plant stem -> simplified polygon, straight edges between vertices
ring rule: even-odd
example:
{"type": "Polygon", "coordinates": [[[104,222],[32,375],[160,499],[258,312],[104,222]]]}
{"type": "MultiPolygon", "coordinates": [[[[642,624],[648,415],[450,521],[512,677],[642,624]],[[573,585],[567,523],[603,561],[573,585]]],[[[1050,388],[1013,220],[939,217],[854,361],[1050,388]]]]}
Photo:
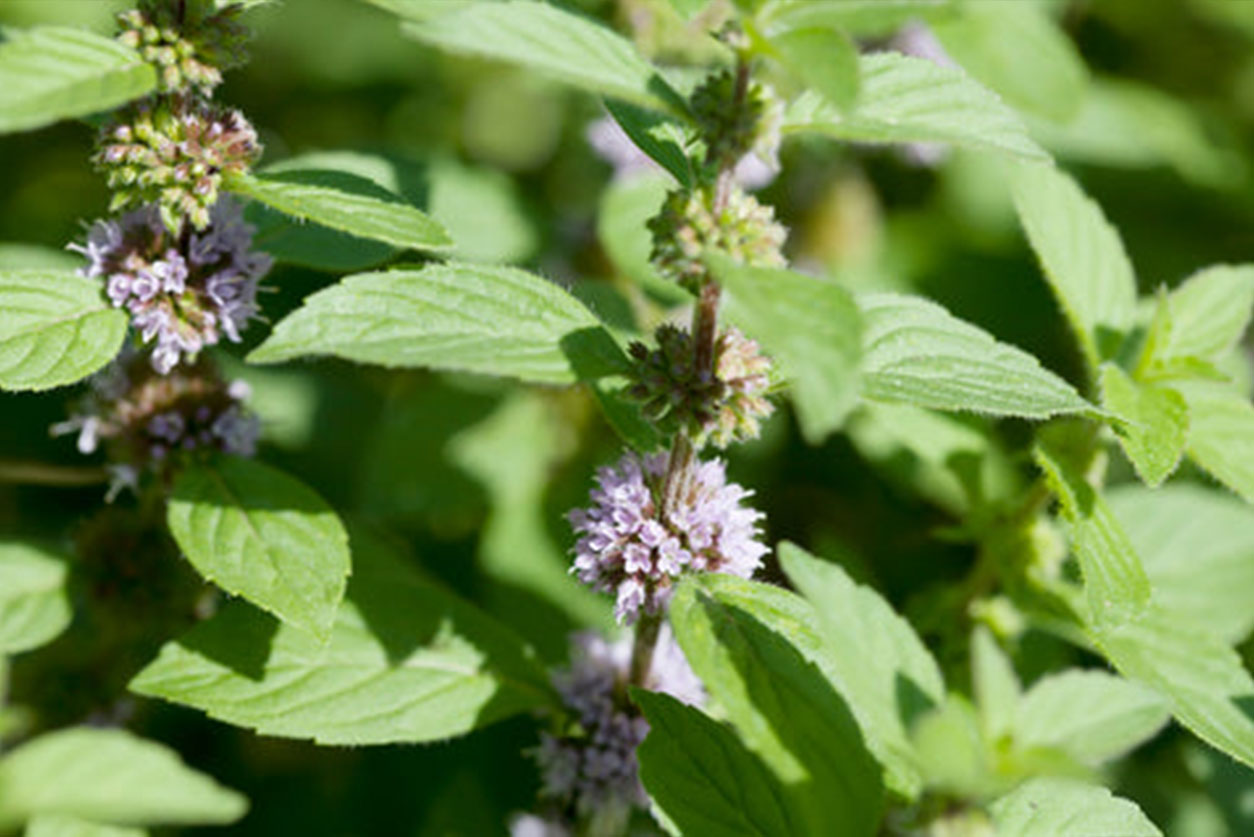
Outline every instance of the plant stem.
{"type": "Polygon", "coordinates": [[[636,625],[630,674],[630,680],[633,685],[648,688],[653,657],[663,618],[661,614],[642,613],[636,625]]]}
{"type": "MultiPolygon", "coordinates": [[[[692,323],[694,366],[700,378],[709,379],[714,375],[715,354],[718,332],[718,311],[721,298],[721,288],[707,269],[693,313],[692,323]]],[[[688,490],[698,452],[691,438],[683,433],[676,436],[670,453],[661,492],[661,518],[665,520],[688,490]]],[[[643,614],[637,624],[630,671],[632,684],[645,686],[662,620],[661,615],[643,614]]],[[[734,184],[735,159],[721,159],[715,179],[715,192],[712,209],[717,216],[727,207],[734,184]]],[[[743,106],[747,95],[750,77],[750,65],[742,55],[738,60],[731,109],[736,114],[743,106]]]]}
{"type": "Polygon", "coordinates": [[[65,487],[80,487],[109,482],[109,473],[102,467],[79,467],[52,465],[35,461],[0,461],[0,483],[5,483],[65,487]]]}

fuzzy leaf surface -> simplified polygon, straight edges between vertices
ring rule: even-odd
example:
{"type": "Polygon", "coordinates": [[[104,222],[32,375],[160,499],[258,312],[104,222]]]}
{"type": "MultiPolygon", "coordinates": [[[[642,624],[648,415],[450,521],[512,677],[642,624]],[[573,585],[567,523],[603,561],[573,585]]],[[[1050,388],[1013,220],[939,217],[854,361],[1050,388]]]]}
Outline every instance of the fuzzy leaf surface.
{"type": "Polygon", "coordinates": [[[884,766],[886,786],[908,799],[916,798],[923,788],[923,779],[914,760],[908,734],[911,721],[919,713],[943,701],[945,689],[939,667],[912,627],[874,590],[854,583],[838,565],[815,558],[787,541],[779,545],[780,562],[789,579],[813,607],[814,624],[826,640],[830,663],[829,677],[850,707],[867,737],[868,746],[884,766]]]}
{"type": "Polygon", "coordinates": [[[1042,419],[1061,414],[1093,412],[1095,408],[1061,378],[1043,367],[1031,354],[998,341],[981,329],[951,315],[942,306],[918,296],[884,293],[860,295],[857,300],[864,319],[863,394],[866,399],[939,409],[1042,419]]]}
{"type": "Polygon", "coordinates": [[[241,818],[249,806],[242,795],[223,787],[209,777],[187,767],[171,749],[121,730],[79,727],[43,734],[0,757],[0,827],[9,826],[28,818],[46,814],[61,814],[116,825],[204,824],[227,824],[241,818]]]}
{"type": "Polygon", "coordinates": [[[1087,70],[1076,48],[1043,8],[1031,3],[982,2],[962,4],[957,14],[936,21],[931,27],[946,52],[977,80],[999,94],[1011,105],[1056,121],[1066,121],[1078,111],[1087,89],[1087,70]]]}
{"type": "Polygon", "coordinates": [[[391,554],[354,533],[355,572],[326,642],[278,621],[238,601],[167,646],[131,683],[132,691],[196,708],[216,719],[268,735],[312,740],[329,745],[352,745],[431,742],[459,735],[517,713],[545,707],[552,700],[545,674],[514,633],[436,584],[423,580],[391,554]]]}
{"type": "Polygon", "coordinates": [[[772,4],[761,13],[761,23],[770,32],[793,28],[812,27],[824,27],[841,31],[850,35],[878,37],[890,34],[912,19],[928,20],[946,12],[953,4],[953,0],[790,0],[772,4]]]}
{"type": "Polygon", "coordinates": [[[72,613],[65,587],[68,566],[64,560],[34,546],[16,542],[0,543],[0,656],[18,653],[44,645],[61,633],[71,620],[72,613]]]}
{"type": "Polygon", "coordinates": [[[750,750],[760,757],[787,788],[786,804],[802,826],[802,833],[874,834],[882,812],[881,768],[867,750],[862,733],[847,704],[827,674],[831,667],[823,639],[813,630],[814,611],[803,599],[775,587],[712,573],[697,583],[684,583],[676,595],[670,613],[675,633],[687,658],[750,750]]]}
{"type": "Polygon", "coordinates": [[[451,247],[454,243],[444,228],[428,215],[372,181],[341,171],[319,170],[277,172],[265,175],[233,174],[226,178],[225,185],[228,190],[257,201],[290,216],[311,221],[326,227],[366,239],[419,250],[437,250],[451,247]]]}
{"type": "Polygon", "coordinates": [[[1243,640],[1254,628],[1254,610],[1247,606],[1254,598],[1254,509],[1228,493],[1193,485],[1172,483],[1153,491],[1137,485],[1118,486],[1107,494],[1109,505],[1128,535],[1154,587],[1156,600],[1165,608],[1233,643],[1243,640]]]}
{"type": "Polygon", "coordinates": [[[1095,766],[1120,757],[1156,734],[1170,718],[1164,699],[1147,687],[1102,671],[1070,670],[1044,677],[1037,681],[1017,705],[1012,724],[1015,744],[1023,748],[1045,747],[1060,750],[1082,763],[1095,766]]]}
{"type": "Polygon", "coordinates": [[[1018,166],[1013,179],[1014,200],[1021,222],[1054,293],[1074,331],[1091,371],[1117,352],[1135,316],[1137,286],[1132,267],[1118,233],[1095,202],[1070,177],[1048,165],[1026,164],[1018,166]]]}
{"type": "Polygon", "coordinates": [[[1169,334],[1156,349],[1154,358],[1164,360],[1189,357],[1211,360],[1217,359],[1233,348],[1247,329],[1254,309],[1254,266],[1219,265],[1197,272],[1171,292],[1167,300],[1170,316],[1169,334]]]}
{"type": "Polygon", "coordinates": [[[144,837],[148,833],[141,829],[104,825],[73,817],[57,815],[46,815],[34,818],[27,825],[23,837],[144,837]]]}
{"type": "Polygon", "coordinates": [[[622,371],[627,361],[618,345],[584,304],[553,282],[519,269],[452,263],[411,270],[397,270],[353,275],[306,298],[304,305],[278,324],[269,338],[248,357],[254,363],[278,362],[305,355],[331,355],[358,362],[394,367],[425,367],[511,377],[538,383],[563,384],[622,371]]]}
{"type": "Polygon", "coordinates": [[[1189,431],[1189,410],[1184,398],[1171,389],[1148,382],[1136,382],[1114,364],[1103,364],[1101,371],[1102,406],[1127,421],[1115,427],[1120,445],[1143,482],[1152,487],[1158,486],[1174,471],[1184,453],[1189,431]]]}
{"type": "Polygon", "coordinates": [[[1250,399],[1231,386],[1204,382],[1179,383],[1176,388],[1188,404],[1190,419],[1188,455],[1200,466],[1249,503],[1254,504],[1254,406],[1250,399]]]}
{"type": "MultiPolygon", "coordinates": [[[[533,0],[514,0],[502,3],[480,3],[453,9],[448,14],[419,15],[405,24],[404,31],[421,42],[454,53],[519,65],[579,88],[655,109],[681,114],[686,110],[680,97],[623,36],[584,16],[533,0]]],[[[405,17],[403,6],[396,11],[405,17]]]]}
{"type": "Polygon", "coordinates": [[[1150,597],[1149,582],[1127,535],[1105,502],[1083,478],[1061,460],[1038,447],[1037,459],[1061,502],[1063,514],[1071,528],[1071,542],[1082,569],[1089,604],[1088,629],[1096,645],[1122,675],[1151,687],[1168,701],[1174,718],[1204,741],[1249,766],[1254,766],[1254,683],[1237,653],[1219,637],[1183,620],[1150,597]]]}
{"type": "Polygon", "coordinates": [[[174,483],[167,513],[168,527],[182,551],[200,574],[229,592],[241,596],[295,626],[324,638],[330,630],[351,569],[346,532],[337,515],[313,490],[289,475],[253,460],[227,455],[185,470],[174,483]]]}
{"type": "Polygon", "coordinates": [[[137,52],[109,38],[89,31],[62,27],[40,27],[28,30],[4,30],[0,45],[0,133],[35,129],[66,119],[81,117],[115,108],[153,91],[158,83],[155,71],[137,52]]]}
{"type": "Polygon", "coordinates": [[[113,359],[121,349],[128,323],[125,312],[107,307],[100,282],[68,271],[30,269],[0,272],[0,388],[11,390],[42,390],[74,383],[96,371],[113,359]]]}
{"type": "Polygon", "coordinates": [[[632,695],[649,722],[651,732],[637,750],[641,780],[653,800],[682,833],[727,837],[768,837],[805,834],[783,801],[784,790],[776,776],[740,742],[732,730],[701,711],[664,694],[636,691],[632,695]]]}
{"type": "Polygon", "coordinates": [[[886,52],[859,56],[861,85],[857,106],[845,114],[813,90],[803,94],[786,110],[783,128],[784,133],[818,133],[844,140],[869,143],[943,143],[979,151],[990,151],[1028,159],[1047,160],[1049,156],[1031,140],[1019,116],[995,95],[960,70],[939,66],[925,59],[886,52]]]}
{"type": "Polygon", "coordinates": [[[775,51],[775,56],[790,73],[825,97],[828,102],[843,111],[852,107],[857,100],[859,89],[859,60],[857,48],[847,36],[831,28],[808,27],[790,29],[771,37],[770,42],[775,51]]]}
{"type": "Polygon", "coordinates": [[[1018,837],[1108,837],[1113,834],[1125,837],[1161,837],[1161,832],[1132,801],[1115,796],[1107,789],[1070,779],[1056,778],[1036,778],[1028,781],[993,803],[990,808],[996,833],[1018,837]]]}
{"type": "Polygon", "coordinates": [[[842,425],[857,399],[861,345],[862,323],[858,308],[849,292],[837,285],[787,270],[751,267],[713,256],[709,261],[716,277],[728,293],[727,316],[760,342],[765,352],[777,360],[784,374],[792,381],[792,396],[803,433],[812,444],[817,444],[842,425]]]}

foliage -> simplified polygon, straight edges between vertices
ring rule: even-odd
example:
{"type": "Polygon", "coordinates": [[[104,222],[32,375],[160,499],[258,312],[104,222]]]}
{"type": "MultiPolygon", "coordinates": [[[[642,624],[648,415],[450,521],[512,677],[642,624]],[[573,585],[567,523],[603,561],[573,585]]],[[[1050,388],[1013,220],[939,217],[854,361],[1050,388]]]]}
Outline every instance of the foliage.
{"type": "Polygon", "coordinates": [[[1249,667],[1254,574],[1254,358],[1246,335],[1253,310],[1250,16],[1210,0],[1174,4],[896,0],[308,0],[120,0],[69,9],[20,1],[0,9],[0,406],[0,834],[107,837],[230,823],[242,833],[842,835],[1240,835],[1250,826],[1241,802],[1254,786],[1254,684],[1249,667]]]}

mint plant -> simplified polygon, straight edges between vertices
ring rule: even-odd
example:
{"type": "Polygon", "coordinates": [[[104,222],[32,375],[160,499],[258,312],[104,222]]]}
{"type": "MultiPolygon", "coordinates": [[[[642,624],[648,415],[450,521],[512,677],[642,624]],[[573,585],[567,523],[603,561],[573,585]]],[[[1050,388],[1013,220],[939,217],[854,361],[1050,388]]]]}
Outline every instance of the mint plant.
{"type": "MultiPolygon", "coordinates": [[[[1214,777],[1245,788],[1254,767],[1253,683],[1245,659],[1254,568],[1254,415],[1245,335],[1254,306],[1254,266],[1222,263],[1147,293],[1117,228],[1063,163],[1169,163],[1196,188],[1214,188],[1232,169],[1167,95],[1094,76],[1049,4],[935,0],[876,3],[753,0],[625,2],[622,18],[542,0],[364,0],[431,61],[466,61],[570,97],[592,144],[618,171],[598,186],[595,260],[555,221],[546,259],[510,254],[500,174],[468,165],[352,151],[268,154],[285,143],[261,111],[246,117],[221,96],[247,59],[250,18],[282,22],[300,11],[264,0],[144,0],[117,15],[114,36],[54,26],[5,31],[0,46],[0,131],[16,134],[78,119],[96,139],[84,156],[112,197],[63,256],[0,269],[0,384],[16,404],[57,397],[66,412],[50,429],[78,465],[0,462],[0,480],[100,491],[68,533],[15,532],[0,545],[0,688],[0,802],[0,832],[126,835],[148,827],[248,822],[245,798],[183,762],[158,739],[164,703],[200,711],[178,722],[255,740],[301,739],[311,765],[328,748],[418,744],[481,749],[436,795],[422,833],[773,835],[1173,834],[1194,804],[1193,834],[1237,814],[1214,777]],[[884,159],[965,195],[972,213],[1021,230],[1067,343],[1041,358],[910,280],[908,209],[880,254],[843,267],[808,240],[825,221],[814,172],[884,159]],[[282,434],[321,433],[337,414],[351,475],[325,446],[296,457],[282,434]],[[875,566],[845,540],[857,528],[878,555],[903,546],[897,522],[926,558],[875,566]],[[298,384],[331,369],[353,381],[315,412],[298,384]],[[462,538],[472,569],[411,556],[462,538]],[[851,467],[812,491],[806,470],[851,467]],[[490,790],[488,776],[508,768],[526,781],[490,790]],[[610,281],[558,281],[600,264],[610,281]],[[1171,131],[1168,145],[1123,132],[1171,131]]],[[[1002,296],[998,308],[1010,320],[1039,314],[1002,296]]]]}

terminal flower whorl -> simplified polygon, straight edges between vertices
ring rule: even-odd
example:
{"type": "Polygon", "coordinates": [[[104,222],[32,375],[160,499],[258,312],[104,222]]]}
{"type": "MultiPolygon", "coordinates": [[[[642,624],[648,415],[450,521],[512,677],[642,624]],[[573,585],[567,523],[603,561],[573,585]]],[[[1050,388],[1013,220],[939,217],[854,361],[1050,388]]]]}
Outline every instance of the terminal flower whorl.
{"type": "Polygon", "coordinates": [[[672,510],[663,516],[657,494],[667,468],[668,454],[660,453],[642,457],[628,451],[616,465],[600,468],[590,508],[572,510],[568,516],[574,531],[582,536],[576,544],[572,572],[595,590],[616,594],[615,615],[620,623],[634,623],[642,610],[657,614],[668,604],[676,580],[686,571],[723,572],[747,578],[759,567],[767,548],[758,541],[761,513],[740,503],[752,493],[736,484],[727,482],[724,463],[718,459],[697,463],[672,510]]]}
{"type": "Polygon", "coordinates": [[[151,365],[164,375],[183,359],[193,359],[203,347],[217,344],[222,336],[239,343],[241,331],[257,311],[255,299],[257,286],[272,264],[269,256],[251,250],[253,228],[243,222],[238,204],[226,198],[213,206],[210,223],[201,233],[188,230],[173,236],[161,221],[157,209],[152,206],[124,215],[118,220],[99,221],[91,227],[85,245],[70,245],[90,259],[81,274],[104,280],[106,295],[114,306],[129,311],[133,325],[145,342],[155,342],[151,365]]]}

